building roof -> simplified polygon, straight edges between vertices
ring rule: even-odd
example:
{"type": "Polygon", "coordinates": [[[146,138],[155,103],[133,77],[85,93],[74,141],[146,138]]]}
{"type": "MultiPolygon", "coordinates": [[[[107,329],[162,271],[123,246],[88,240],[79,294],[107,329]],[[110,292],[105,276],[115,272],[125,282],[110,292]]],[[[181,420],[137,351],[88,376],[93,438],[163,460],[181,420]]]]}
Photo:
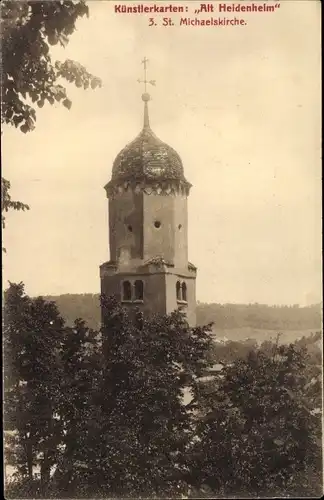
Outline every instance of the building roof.
{"type": "Polygon", "coordinates": [[[154,133],[150,127],[148,109],[148,102],[151,97],[147,94],[143,94],[142,99],[144,102],[144,120],[143,129],[135,139],[124,147],[117,156],[113,164],[111,183],[139,180],[137,181],[180,181],[187,183],[184,174],[183,164],[179,155],[173,148],[160,140],[154,133]]]}

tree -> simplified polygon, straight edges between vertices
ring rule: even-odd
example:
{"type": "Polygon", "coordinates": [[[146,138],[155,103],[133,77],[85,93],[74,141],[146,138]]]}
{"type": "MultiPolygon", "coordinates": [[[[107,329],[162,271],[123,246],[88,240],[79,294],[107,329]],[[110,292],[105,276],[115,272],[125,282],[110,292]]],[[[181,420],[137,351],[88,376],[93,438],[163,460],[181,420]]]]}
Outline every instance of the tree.
{"type": "Polygon", "coordinates": [[[101,81],[86,71],[82,65],[70,60],[53,63],[49,46],[59,44],[65,47],[75,29],[76,22],[79,18],[89,14],[89,10],[84,0],[76,1],[60,1],[26,1],[22,2],[12,1],[5,2],[1,8],[2,40],[2,86],[3,90],[2,101],[2,120],[17,127],[24,133],[35,128],[36,116],[35,104],[42,108],[46,101],[53,105],[56,100],[68,108],[72,107],[65,88],[61,83],[61,78],[86,89],[90,86],[94,88],[101,85],[101,81]]]}
{"type": "MultiPolygon", "coordinates": [[[[1,117],[2,123],[13,125],[24,133],[34,130],[36,122],[36,105],[41,109],[46,101],[51,104],[59,101],[69,110],[72,104],[62,83],[65,80],[85,89],[101,86],[101,80],[88,72],[81,64],[71,60],[53,62],[49,46],[59,44],[65,47],[74,31],[78,19],[89,14],[89,10],[84,0],[76,1],[24,1],[8,0],[1,3],[1,14],[2,56],[1,86],[2,90],[1,101],[2,110],[1,117]]],[[[12,208],[17,210],[29,208],[25,204],[18,202],[12,202],[9,195],[10,183],[3,178],[2,183],[2,193],[6,199],[6,203],[2,205],[2,212],[12,208]]]]}
{"type": "MultiPolygon", "coordinates": [[[[11,199],[10,190],[10,182],[2,177],[1,179],[1,198],[2,220],[2,228],[5,229],[5,219],[4,212],[8,212],[9,209],[20,210],[24,211],[25,210],[29,210],[29,206],[19,201],[15,201],[11,199]]],[[[2,248],[3,251],[6,251],[5,248],[2,248]]]]}
{"type": "Polygon", "coordinates": [[[270,355],[260,350],[252,351],[246,360],[236,360],[232,366],[225,367],[215,381],[205,388],[201,404],[205,413],[197,427],[197,441],[189,458],[191,470],[199,470],[199,474],[192,476],[193,485],[200,490],[207,486],[208,491],[227,496],[235,495],[252,496],[284,496],[289,495],[306,496],[321,495],[322,474],[321,447],[321,421],[320,412],[315,412],[314,403],[322,398],[320,384],[310,383],[307,371],[308,358],[306,351],[292,345],[277,347],[270,355]],[[314,398],[314,391],[318,399],[314,398]]]}
{"type": "Polygon", "coordinates": [[[24,292],[23,284],[11,284],[5,295],[4,318],[4,329],[3,327],[5,367],[4,373],[5,425],[6,430],[15,431],[14,440],[14,453],[7,457],[9,462],[17,468],[18,475],[23,479],[28,479],[31,485],[34,478],[34,467],[39,465],[41,478],[42,491],[43,495],[49,479],[51,467],[57,462],[58,446],[62,437],[61,421],[55,419],[61,394],[60,388],[62,371],[60,361],[60,353],[62,341],[64,334],[64,322],[60,316],[54,303],[45,302],[42,298],[30,299],[24,292]]]}
{"type": "Polygon", "coordinates": [[[99,389],[102,378],[102,356],[98,333],[88,328],[82,320],[76,320],[74,327],[67,329],[62,348],[62,373],[61,396],[58,411],[62,422],[64,435],[62,441],[61,452],[51,484],[51,491],[62,496],[73,497],[78,484],[78,490],[82,497],[83,490],[82,486],[84,470],[84,462],[92,459],[91,452],[95,447],[97,440],[101,439],[100,432],[94,433],[94,429],[100,431],[101,416],[98,405],[99,389]]]}
{"type": "Polygon", "coordinates": [[[40,299],[31,299],[24,294],[23,285],[11,285],[5,296],[5,416],[6,430],[16,430],[14,451],[10,462],[18,468],[17,479],[6,492],[8,497],[35,497],[56,496],[61,497],[124,496],[176,496],[187,491],[187,467],[185,457],[193,436],[193,413],[197,407],[199,379],[209,365],[206,355],[211,343],[209,328],[190,328],[180,311],[169,316],[157,316],[149,320],[138,313],[134,321],[114,299],[105,300],[105,323],[99,336],[80,320],[76,321],[74,327],[66,327],[54,304],[40,299]],[[189,406],[184,404],[183,395],[185,387],[193,394],[194,402],[189,406]],[[40,481],[35,476],[35,465],[40,466],[40,481]]]}
{"type": "Polygon", "coordinates": [[[9,489],[9,496],[39,496],[43,497],[52,492],[63,465],[69,470],[69,460],[75,446],[75,439],[79,440],[80,444],[88,426],[94,387],[98,387],[98,379],[95,374],[99,375],[101,357],[98,351],[97,333],[87,328],[82,320],[77,320],[72,328],[66,327],[58,312],[56,305],[41,298],[32,299],[25,294],[23,284],[11,284],[5,293],[4,324],[5,385],[5,426],[7,433],[7,463],[17,468],[16,480],[9,489]],[[39,481],[35,470],[38,466],[39,481]],[[52,475],[57,470],[54,482],[52,475]]]}
{"type": "Polygon", "coordinates": [[[197,385],[197,378],[202,375],[208,364],[204,356],[211,342],[208,329],[190,328],[181,313],[146,319],[138,312],[134,322],[114,299],[104,300],[105,304],[105,322],[102,332],[103,354],[102,378],[96,377],[100,382],[96,391],[93,386],[87,432],[82,431],[82,436],[74,439],[74,454],[70,458],[72,466],[62,474],[63,484],[73,485],[68,494],[75,496],[120,496],[124,497],[151,496],[178,496],[187,490],[185,476],[187,472],[183,458],[192,436],[192,410],[186,407],[183,400],[183,392],[186,387],[195,393],[197,385]]]}

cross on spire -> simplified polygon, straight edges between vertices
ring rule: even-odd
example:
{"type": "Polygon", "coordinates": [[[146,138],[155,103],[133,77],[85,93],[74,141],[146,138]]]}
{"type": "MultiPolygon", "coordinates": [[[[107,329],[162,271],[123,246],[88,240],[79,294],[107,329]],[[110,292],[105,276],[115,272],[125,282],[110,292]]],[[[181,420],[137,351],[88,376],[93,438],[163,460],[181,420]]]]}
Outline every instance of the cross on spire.
{"type": "Polygon", "coordinates": [[[142,61],[143,66],[144,70],[144,76],[143,80],[139,79],[138,80],[139,83],[144,83],[144,92],[147,93],[147,84],[149,84],[153,86],[155,86],[156,82],[155,80],[147,80],[147,64],[149,60],[145,57],[144,58],[142,61]]]}
{"type": "Polygon", "coordinates": [[[155,80],[148,80],[147,77],[147,66],[148,60],[145,56],[142,61],[144,72],[144,77],[142,80],[138,79],[139,84],[140,83],[144,83],[144,92],[142,95],[142,99],[144,103],[144,129],[147,129],[146,130],[150,128],[149,123],[148,103],[150,100],[150,96],[147,92],[147,85],[149,84],[153,86],[155,86],[155,80]]]}

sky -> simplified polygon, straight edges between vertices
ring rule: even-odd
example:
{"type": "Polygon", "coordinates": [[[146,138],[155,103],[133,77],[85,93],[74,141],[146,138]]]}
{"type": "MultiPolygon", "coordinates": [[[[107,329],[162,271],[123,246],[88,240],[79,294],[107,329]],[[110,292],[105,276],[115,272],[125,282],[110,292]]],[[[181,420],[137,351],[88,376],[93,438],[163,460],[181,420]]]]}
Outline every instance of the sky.
{"type": "MultiPolygon", "coordinates": [[[[3,133],[3,175],[11,181],[13,198],[30,204],[30,212],[9,212],[3,240],[8,253],[3,256],[4,287],[8,281],[25,283],[26,292],[31,295],[74,293],[96,293],[100,292],[99,265],[109,259],[108,232],[108,203],[103,186],[110,180],[112,164],[118,152],[141,131],[143,114],[142,89],[137,79],[143,77],[141,61],[145,55],[149,60],[148,77],[157,81],[151,90],[150,115],[151,126],[157,136],[177,150],[183,161],[186,177],[193,185],[189,198],[189,258],[197,267],[197,299],[202,302],[288,304],[307,305],[321,301],[321,144],[320,3],[315,0],[282,1],[275,13],[244,14],[248,25],[237,27],[216,27],[178,26],[179,15],[174,15],[174,27],[148,27],[148,16],[114,14],[114,2],[93,0],[89,3],[90,17],[79,21],[67,48],[51,48],[54,60],[74,59],[84,65],[88,71],[102,79],[103,88],[85,91],[67,84],[68,93],[73,103],[70,111],[58,104],[37,109],[36,129],[26,135],[8,126],[3,133]]],[[[197,2],[174,2],[188,7],[191,18],[197,2]]]]}

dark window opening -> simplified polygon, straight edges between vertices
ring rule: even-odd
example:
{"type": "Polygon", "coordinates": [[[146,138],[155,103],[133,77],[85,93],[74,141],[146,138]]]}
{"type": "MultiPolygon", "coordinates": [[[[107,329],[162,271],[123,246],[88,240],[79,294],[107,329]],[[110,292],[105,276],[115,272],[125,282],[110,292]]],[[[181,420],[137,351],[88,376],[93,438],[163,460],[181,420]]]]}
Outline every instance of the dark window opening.
{"type": "Polygon", "coordinates": [[[180,223],[178,226],[179,231],[180,229],[181,231],[182,226],[180,223]]]}
{"type": "Polygon", "coordinates": [[[177,300],[181,300],[181,285],[179,281],[177,281],[176,286],[176,292],[177,300]]]}
{"type": "Polygon", "coordinates": [[[132,300],[132,290],[131,283],[128,281],[124,281],[123,284],[123,291],[122,289],[123,295],[123,299],[124,301],[128,301],[132,300]]]}
{"type": "Polygon", "coordinates": [[[160,221],[156,221],[155,220],[154,225],[156,228],[160,228],[161,224],[161,222],[160,221]]]}
{"type": "Polygon", "coordinates": [[[144,284],[142,280],[136,280],[134,285],[135,291],[135,300],[143,300],[144,296],[144,284]]]}
{"type": "Polygon", "coordinates": [[[183,282],[182,285],[182,300],[187,302],[187,287],[185,282],[183,282]]]}
{"type": "Polygon", "coordinates": [[[127,228],[129,232],[132,232],[133,230],[132,226],[130,225],[128,225],[127,228]]]}

